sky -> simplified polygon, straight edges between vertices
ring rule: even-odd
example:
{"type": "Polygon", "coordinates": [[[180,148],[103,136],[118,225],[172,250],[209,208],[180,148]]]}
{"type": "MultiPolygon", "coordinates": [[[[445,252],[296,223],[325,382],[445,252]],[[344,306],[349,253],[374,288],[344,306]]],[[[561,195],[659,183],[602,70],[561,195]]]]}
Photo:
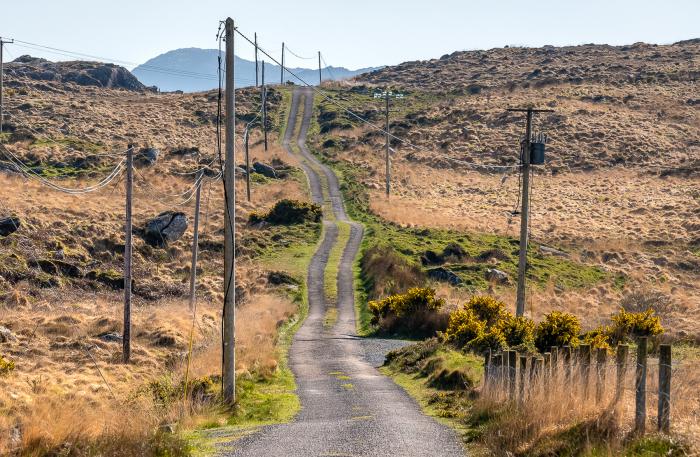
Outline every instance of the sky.
{"type": "MultiPolygon", "coordinates": [[[[578,0],[544,0],[538,1],[484,0],[356,0],[348,1],[326,0],[253,0],[248,2],[227,0],[123,0],[106,4],[89,0],[29,0],[18,2],[0,0],[0,36],[130,63],[138,64],[169,50],[186,47],[217,48],[215,37],[219,20],[231,16],[241,32],[252,37],[257,32],[261,47],[278,57],[283,40],[291,51],[301,56],[314,57],[319,49],[329,65],[355,68],[397,64],[405,61],[435,58],[454,51],[513,46],[572,45],[590,43],[621,45],[640,41],[663,44],[700,37],[700,0],[578,0]]],[[[6,61],[26,53],[59,61],[66,60],[65,56],[29,49],[17,43],[6,46],[6,61]]],[[[239,39],[236,43],[236,55],[252,59],[253,47],[239,39]]],[[[315,67],[315,61],[298,59],[288,54],[287,63],[291,66],[315,67]]]]}

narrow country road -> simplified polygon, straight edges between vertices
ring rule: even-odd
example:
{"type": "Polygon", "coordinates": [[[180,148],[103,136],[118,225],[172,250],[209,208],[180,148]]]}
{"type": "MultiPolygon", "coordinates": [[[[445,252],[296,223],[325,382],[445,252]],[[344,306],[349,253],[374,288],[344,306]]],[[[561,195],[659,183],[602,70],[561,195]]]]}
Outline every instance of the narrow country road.
{"type": "Polygon", "coordinates": [[[354,304],[353,265],[363,234],[362,225],[348,221],[337,179],[331,169],[319,162],[306,148],[305,142],[313,111],[313,90],[299,87],[294,92],[283,144],[289,153],[298,155],[309,181],[313,200],[317,203],[329,203],[334,216],[324,214],[324,236],[311,261],[308,273],[309,315],[291,344],[289,364],[296,377],[302,409],[291,423],[266,427],[231,444],[224,455],[257,457],[374,456],[408,457],[413,456],[463,456],[464,452],[455,433],[422,413],[418,405],[390,379],[382,375],[366,359],[363,339],[356,336],[354,304]],[[331,328],[324,327],[324,317],[327,306],[324,291],[324,271],[332,248],[338,241],[338,221],[350,224],[350,236],[344,248],[339,267],[337,290],[338,321],[331,328]],[[291,147],[300,108],[304,112],[297,140],[298,152],[291,147]]]}

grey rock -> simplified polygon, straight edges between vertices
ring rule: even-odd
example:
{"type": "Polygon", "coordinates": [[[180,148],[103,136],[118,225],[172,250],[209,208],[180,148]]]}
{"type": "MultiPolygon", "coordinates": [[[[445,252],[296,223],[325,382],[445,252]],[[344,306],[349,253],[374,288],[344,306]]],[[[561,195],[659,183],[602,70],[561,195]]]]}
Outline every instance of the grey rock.
{"type": "Polygon", "coordinates": [[[146,223],[144,230],[144,238],[147,243],[155,247],[164,247],[173,242],[178,240],[184,233],[187,229],[188,225],[188,218],[184,213],[180,212],[167,211],[160,214],[146,223]]]}
{"type": "Polygon", "coordinates": [[[7,236],[16,231],[20,228],[21,222],[19,218],[15,217],[5,217],[0,219],[0,236],[7,236]]]}
{"type": "Polygon", "coordinates": [[[15,335],[7,328],[3,326],[0,326],[0,343],[15,341],[16,339],[15,335]]]}
{"type": "Polygon", "coordinates": [[[99,335],[98,336],[99,339],[106,342],[121,342],[123,338],[122,337],[119,333],[115,332],[106,332],[99,335]]]}
{"type": "Polygon", "coordinates": [[[540,253],[544,255],[550,255],[560,257],[566,257],[566,258],[570,257],[570,254],[566,252],[557,249],[542,245],[542,246],[539,247],[540,253]]]}
{"type": "Polygon", "coordinates": [[[247,175],[247,171],[243,168],[239,166],[236,166],[234,170],[236,176],[239,177],[244,177],[247,175]]]}
{"type": "Polygon", "coordinates": [[[259,162],[255,162],[253,165],[253,169],[256,173],[261,174],[269,178],[277,178],[277,173],[273,167],[269,165],[259,162]]]}
{"type": "Polygon", "coordinates": [[[433,279],[438,281],[447,282],[452,285],[458,285],[462,283],[462,279],[453,272],[446,268],[442,267],[439,267],[431,269],[427,272],[429,278],[433,279]]]}
{"type": "Polygon", "coordinates": [[[490,281],[492,281],[501,284],[506,284],[509,282],[509,278],[508,274],[500,270],[493,268],[495,269],[487,269],[485,273],[485,278],[490,281]]]}
{"type": "Polygon", "coordinates": [[[154,165],[157,161],[160,155],[160,152],[157,148],[145,148],[141,149],[137,155],[137,160],[140,164],[148,166],[154,165]]]}

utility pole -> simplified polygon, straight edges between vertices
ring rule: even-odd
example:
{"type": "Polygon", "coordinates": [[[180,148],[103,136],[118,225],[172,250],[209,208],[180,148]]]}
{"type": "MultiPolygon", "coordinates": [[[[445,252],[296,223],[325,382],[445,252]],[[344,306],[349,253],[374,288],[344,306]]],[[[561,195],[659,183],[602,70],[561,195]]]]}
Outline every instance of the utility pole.
{"type": "Polygon", "coordinates": [[[125,218],[125,238],[124,261],[124,310],[123,333],[122,337],[123,343],[123,363],[128,364],[130,361],[131,347],[130,343],[131,335],[131,306],[132,292],[131,288],[132,282],[132,202],[133,180],[133,145],[129,145],[126,154],[126,195],[125,218]]]}
{"type": "Polygon", "coordinates": [[[285,44],[283,41],[282,46],[281,66],[281,77],[280,84],[283,85],[284,83],[284,76],[285,56],[285,44]]]}
{"type": "Polygon", "coordinates": [[[255,67],[256,83],[256,87],[258,87],[258,80],[259,82],[258,75],[259,71],[258,66],[258,52],[257,37],[257,33],[254,34],[255,58],[255,67]]]}
{"type": "Polygon", "coordinates": [[[391,174],[390,159],[390,137],[389,126],[390,98],[389,91],[387,88],[385,91],[385,120],[386,142],[385,165],[386,193],[386,197],[389,198],[390,194],[391,179],[390,172],[391,174]]]}
{"type": "Polygon", "coordinates": [[[247,200],[249,203],[251,199],[250,184],[250,171],[249,148],[249,129],[247,126],[244,133],[245,152],[246,172],[246,188],[247,200]]]}
{"type": "Polygon", "coordinates": [[[521,112],[526,112],[526,128],[525,139],[523,143],[521,160],[522,172],[521,219],[519,251],[518,278],[516,305],[516,316],[524,316],[526,297],[526,289],[527,252],[529,231],[529,203],[531,135],[533,113],[550,112],[554,110],[539,110],[529,107],[524,109],[508,109],[508,111],[521,112]]]}
{"type": "Polygon", "coordinates": [[[190,294],[189,307],[190,311],[194,311],[196,296],[196,280],[197,272],[196,272],[198,253],[199,229],[201,197],[201,191],[203,180],[203,170],[196,175],[196,182],[198,182],[195,200],[194,225],[193,230],[194,232],[192,250],[192,256],[190,280],[190,294]]]}
{"type": "Polygon", "coordinates": [[[3,55],[3,50],[4,44],[10,44],[14,42],[14,40],[9,40],[5,41],[0,36],[0,135],[3,131],[4,115],[4,81],[3,83],[4,75],[4,71],[3,64],[4,66],[3,55]]]}
{"type": "Polygon", "coordinates": [[[321,53],[322,52],[318,51],[318,59],[319,77],[319,86],[320,86],[322,82],[322,78],[321,61],[321,53]]]}
{"type": "Polygon", "coordinates": [[[263,127],[262,127],[264,135],[264,149],[267,153],[268,147],[267,122],[267,115],[266,92],[267,92],[265,82],[265,63],[263,59],[262,64],[262,90],[261,94],[262,98],[262,111],[263,127]]]}
{"type": "Polygon", "coordinates": [[[225,110],[225,170],[224,177],[225,209],[224,284],[223,331],[223,398],[226,403],[232,404],[236,401],[235,389],[235,257],[235,123],[234,53],[234,21],[228,17],[225,24],[226,50],[225,110]]]}

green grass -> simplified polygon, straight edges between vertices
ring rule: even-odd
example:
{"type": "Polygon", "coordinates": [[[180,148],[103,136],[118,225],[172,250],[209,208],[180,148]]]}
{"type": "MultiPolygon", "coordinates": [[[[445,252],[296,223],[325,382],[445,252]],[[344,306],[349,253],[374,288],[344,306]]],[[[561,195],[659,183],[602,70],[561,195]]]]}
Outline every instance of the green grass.
{"type": "Polygon", "coordinates": [[[37,138],[30,144],[29,148],[32,149],[36,148],[58,146],[64,148],[69,148],[88,153],[94,153],[101,152],[105,146],[99,143],[95,143],[75,137],[65,137],[58,139],[53,139],[37,138]]]}
{"type": "Polygon", "coordinates": [[[335,223],[338,229],[337,239],[330,252],[328,260],[324,272],[324,291],[327,302],[332,303],[337,303],[337,280],[340,264],[345,247],[350,237],[350,224],[345,222],[336,221],[335,223]]]}

